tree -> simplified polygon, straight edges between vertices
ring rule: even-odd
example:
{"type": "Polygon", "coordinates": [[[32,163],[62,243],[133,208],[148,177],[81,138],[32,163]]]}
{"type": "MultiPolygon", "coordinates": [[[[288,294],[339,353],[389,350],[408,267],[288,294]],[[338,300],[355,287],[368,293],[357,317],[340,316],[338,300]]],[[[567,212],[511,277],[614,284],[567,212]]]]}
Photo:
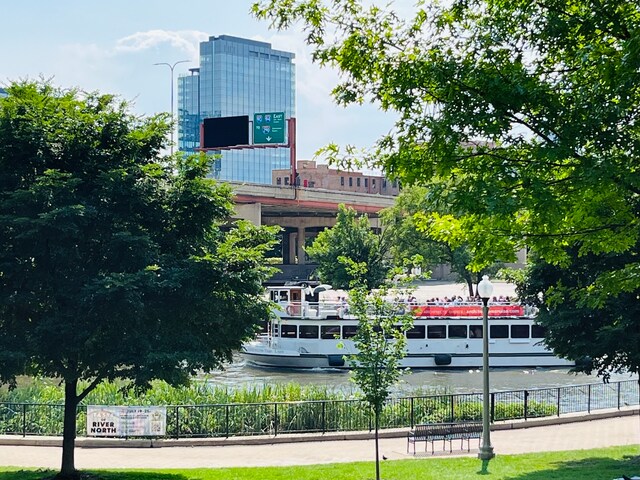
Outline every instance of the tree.
{"type": "Polygon", "coordinates": [[[273,244],[273,231],[240,222],[228,230],[221,229],[232,212],[231,190],[206,178],[210,166],[206,157],[163,159],[159,151],[165,146],[169,127],[167,114],[140,119],[128,113],[126,104],[111,96],[56,88],[49,83],[24,81],[10,85],[7,98],[0,99],[0,382],[16,386],[16,375],[27,374],[58,378],[64,383],[65,399],[62,465],[58,478],[77,478],[74,459],[77,405],[102,381],[120,379],[137,388],[146,388],[152,379],[162,379],[173,385],[187,384],[194,373],[220,368],[254,331],[256,322],[268,316],[268,303],[258,297],[271,270],[262,266],[264,252],[273,244]]]}
{"type": "MultiPolygon", "coordinates": [[[[442,264],[448,264],[458,280],[467,284],[469,295],[474,296],[474,285],[478,283],[484,274],[494,274],[498,269],[500,264],[496,262],[475,272],[470,268],[473,263],[473,254],[468,245],[474,240],[460,234],[452,235],[450,230],[445,236],[441,231],[436,231],[432,228],[439,214],[432,209],[436,208],[431,201],[428,187],[415,186],[404,189],[397,198],[394,205],[382,211],[383,225],[393,232],[393,237],[391,253],[395,263],[401,265],[405,259],[413,259],[417,255],[422,258],[424,263],[430,266],[442,264]]],[[[504,252],[509,255],[508,247],[504,252]]]]}
{"type": "Polygon", "coordinates": [[[366,287],[375,288],[383,283],[391,267],[388,256],[390,235],[384,231],[379,235],[373,232],[366,215],[358,217],[357,212],[352,208],[339,205],[335,226],[320,232],[312,245],[306,248],[307,253],[313,261],[318,263],[317,271],[321,281],[329,283],[335,288],[349,288],[350,282],[355,280],[343,258],[347,258],[356,263],[365,263],[368,267],[366,272],[362,275],[361,280],[366,287]]]}
{"type": "Polygon", "coordinates": [[[620,268],[634,259],[631,253],[618,254],[578,255],[579,247],[574,247],[567,252],[572,261],[566,266],[554,265],[534,256],[523,282],[518,285],[518,296],[539,309],[537,322],[545,327],[547,331],[545,343],[558,355],[576,361],[575,370],[587,373],[595,372],[607,380],[612,372],[640,373],[640,305],[638,301],[640,289],[602,300],[600,295],[592,293],[601,273],[620,268]]]}
{"type": "Polygon", "coordinates": [[[398,309],[398,305],[388,301],[389,289],[383,285],[381,289],[372,292],[366,285],[367,269],[366,264],[347,261],[347,268],[352,278],[349,300],[350,313],[358,319],[358,330],[352,341],[357,352],[344,356],[352,369],[352,380],[362,391],[364,398],[374,414],[374,427],[376,474],[376,479],[380,480],[379,453],[379,433],[380,417],[384,405],[391,393],[391,389],[397,382],[403,372],[399,365],[406,352],[406,341],[405,332],[412,327],[413,318],[411,314],[398,309]]]}
{"type": "MultiPolygon", "coordinates": [[[[456,211],[466,212],[461,225],[469,231],[494,231],[537,249],[548,261],[564,261],[566,244],[579,244],[582,253],[624,252],[634,247],[640,231],[639,213],[640,179],[638,172],[640,80],[640,10],[635,2],[576,0],[525,1],[481,0],[436,4],[419,3],[410,18],[358,0],[337,0],[329,6],[317,1],[266,0],[254,6],[254,13],[280,29],[302,21],[316,62],[338,68],[344,80],[333,91],[337,103],[345,105],[370,100],[399,115],[395,130],[378,142],[379,164],[406,184],[438,180],[439,192],[433,192],[456,211]]],[[[481,257],[493,250],[491,244],[480,234],[474,252],[481,257]]],[[[638,271],[640,265],[636,262],[625,269],[631,274],[638,271]]]]}
{"type": "Polygon", "coordinates": [[[452,227],[477,240],[469,246],[474,256],[473,269],[480,269],[493,254],[496,236],[512,243],[515,249],[530,247],[548,263],[568,266],[575,248],[578,255],[632,254],[627,264],[611,264],[593,279],[592,290],[598,285],[601,299],[635,292],[640,286],[640,264],[637,247],[640,234],[640,9],[638,3],[612,0],[475,0],[434,3],[418,2],[411,14],[401,14],[359,0],[336,0],[329,5],[313,0],[264,0],[252,8],[257,17],[269,19],[275,28],[287,28],[299,20],[303,25],[316,62],[338,68],[342,81],[332,92],[340,105],[372,101],[399,114],[394,130],[379,141],[371,155],[388,175],[398,177],[404,185],[429,183],[432,195],[458,215],[438,218],[433,227],[445,234],[452,227]]]}

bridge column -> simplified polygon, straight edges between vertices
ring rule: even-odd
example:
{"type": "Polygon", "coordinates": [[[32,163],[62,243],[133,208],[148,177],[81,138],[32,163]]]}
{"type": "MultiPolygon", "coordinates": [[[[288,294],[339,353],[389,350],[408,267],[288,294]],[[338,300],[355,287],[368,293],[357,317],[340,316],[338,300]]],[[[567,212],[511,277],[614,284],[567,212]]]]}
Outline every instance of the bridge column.
{"type": "Polygon", "coordinates": [[[305,264],[305,253],[304,249],[305,243],[305,227],[299,225],[297,232],[297,263],[301,265],[305,264]]]}

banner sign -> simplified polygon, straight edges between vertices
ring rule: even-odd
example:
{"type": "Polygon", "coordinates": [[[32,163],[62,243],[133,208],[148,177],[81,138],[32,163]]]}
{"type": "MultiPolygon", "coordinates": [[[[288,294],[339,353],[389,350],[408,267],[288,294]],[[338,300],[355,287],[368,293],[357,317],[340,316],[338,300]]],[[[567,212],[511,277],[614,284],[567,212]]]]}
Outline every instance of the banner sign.
{"type": "Polygon", "coordinates": [[[146,436],[164,436],[166,431],[166,407],[146,406],[98,406],[88,405],[87,410],[87,435],[98,437],[123,437],[146,436]]]}
{"type": "MultiPolygon", "coordinates": [[[[418,306],[413,309],[413,314],[417,317],[463,317],[482,318],[482,305],[467,305],[463,306],[459,305],[428,305],[426,306],[418,306]]],[[[491,305],[489,308],[489,317],[511,317],[524,315],[524,307],[520,305],[491,305]]]]}

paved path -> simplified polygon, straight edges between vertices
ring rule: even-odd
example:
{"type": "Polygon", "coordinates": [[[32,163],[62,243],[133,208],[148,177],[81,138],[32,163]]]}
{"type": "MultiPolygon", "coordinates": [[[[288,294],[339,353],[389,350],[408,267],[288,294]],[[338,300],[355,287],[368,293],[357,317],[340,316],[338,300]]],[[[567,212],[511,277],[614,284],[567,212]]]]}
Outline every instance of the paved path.
{"type": "MultiPolygon", "coordinates": [[[[181,468],[302,465],[373,460],[374,450],[373,440],[342,440],[253,445],[205,446],[149,448],[76,448],[76,467],[81,469],[94,468],[181,468]]],[[[640,415],[530,428],[494,431],[491,438],[496,454],[514,454],[532,452],[586,449],[622,445],[637,445],[640,455],[640,415]]],[[[61,457],[61,447],[25,446],[0,446],[0,466],[59,468],[61,457]]],[[[385,438],[380,440],[381,454],[390,459],[415,458],[406,452],[406,438],[385,438]]],[[[471,454],[454,450],[453,455],[477,455],[477,450],[472,449],[471,454]]],[[[433,456],[422,452],[415,456],[421,458],[433,456]]],[[[448,453],[438,452],[436,456],[452,456],[448,453]]]]}

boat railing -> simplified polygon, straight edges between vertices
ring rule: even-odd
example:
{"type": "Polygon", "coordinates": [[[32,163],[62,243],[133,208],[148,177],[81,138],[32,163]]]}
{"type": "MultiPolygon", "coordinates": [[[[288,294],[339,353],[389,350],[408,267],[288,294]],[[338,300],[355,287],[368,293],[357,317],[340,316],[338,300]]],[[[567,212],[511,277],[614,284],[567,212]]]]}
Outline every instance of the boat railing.
{"type": "MultiPolygon", "coordinates": [[[[349,317],[349,306],[347,302],[342,300],[322,300],[318,302],[297,301],[279,302],[278,315],[282,316],[306,319],[325,319],[334,317],[345,318],[349,317]]],[[[482,303],[472,302],[413,302],[409,303],[403,302],[391,302],[397,307],[396,311],[400,314],[410,311],[417,317],[465,317],[481,315],[482,303]]],[[[515,302],[493,302],[488,302],[490,316],[511,317],[534,317],[537,313],[537,308],[530,305],[525,305],[515,302]]]]}
{"type": "Polygon", "coordinates": [[[279,302],[279,314],[291,317],[308,318],[312,319],[314,318],[323,319],[332,316],[341,316],[347,307],[346,303],[342,303],[338,301],[333,301],[328,301],[313,302],[301,301],[279,302]]]}

